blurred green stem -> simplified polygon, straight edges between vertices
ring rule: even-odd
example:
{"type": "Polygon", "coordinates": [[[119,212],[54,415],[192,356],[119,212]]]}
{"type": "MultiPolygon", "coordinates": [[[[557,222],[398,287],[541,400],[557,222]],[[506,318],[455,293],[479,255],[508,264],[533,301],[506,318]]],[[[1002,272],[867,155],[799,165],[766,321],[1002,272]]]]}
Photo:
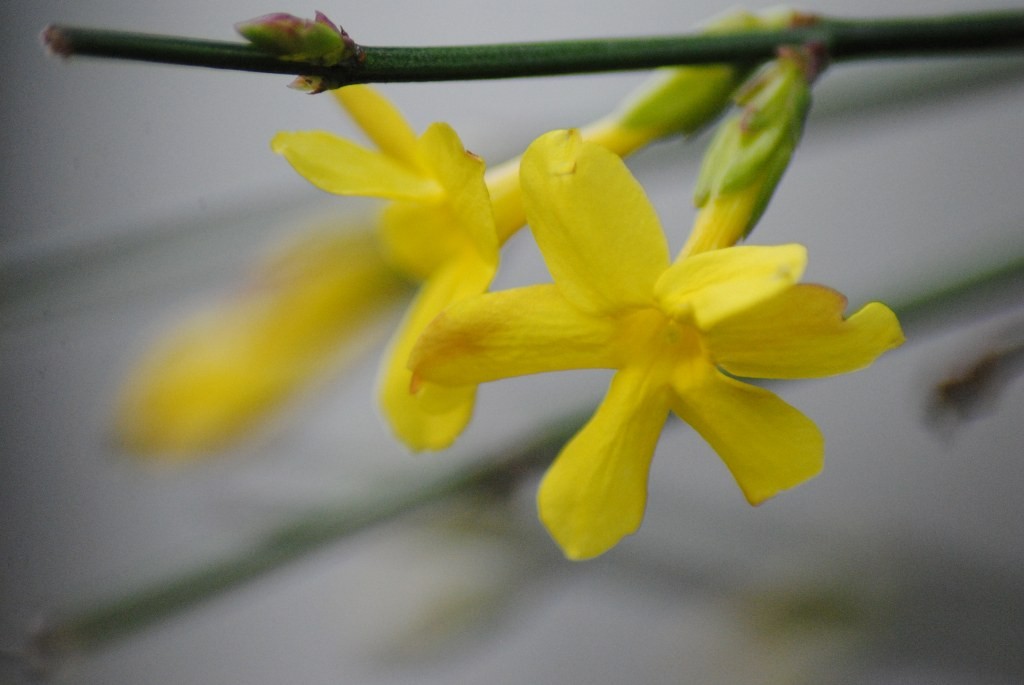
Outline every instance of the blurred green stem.
{"type": "Polygon", "coordinates": [[[978,302],[994,301],[1000,292],[1013,293],[1013,302],[1019,302],[1019,294],[1024,288],[1024,257],[1018,257],[1012,260],[977,272],[959,281],[944,286],[940,285],[918,296],[907,299],[893,306],[905,330],[919,330],[938,326],[948,322],[949,317],[965,314],[976,317],[979,313],[978,302]]]}
{"type": "Polygon", "coordinates": [[[403,487],[374,492],[365,502],[314,509],[266,535],[263,539],[242,552],[160,581],[119,598],[61,617],[45,625],[33,635],[27,658],[35,671],[46,672],[66,654],[91,650],[256,578],[283,565],[321,549],[326,545],[427,505],[434,504],[456,495],[482,491],[500,492],[514,485],[520,477],[550,462],[564,443],[582,424],[590,412],[564,418],[538,431],[527,444],[488,455],[470,465],[452,469],[434,480],[419,479],[403,487]]]}
{"type": "Polygon", "coordinates": [[[64,56],[81,55],[236,70],[325,77],[333,86],[366,83],[486,79],[646,69],[683,64],[757,63],[773,57],[780,45],[819,45],[832,60],[955,54],[1024,48],[1024,11],[914,18],[857,20],[821,19],[809,26],[731,34],[579,40],[525,43],[432,47],[385,47],[359,46],[359,57],[331,67],[273,57],[248,44],[50,25],[44,32],[43,41],[54,53],[64,56]]]}

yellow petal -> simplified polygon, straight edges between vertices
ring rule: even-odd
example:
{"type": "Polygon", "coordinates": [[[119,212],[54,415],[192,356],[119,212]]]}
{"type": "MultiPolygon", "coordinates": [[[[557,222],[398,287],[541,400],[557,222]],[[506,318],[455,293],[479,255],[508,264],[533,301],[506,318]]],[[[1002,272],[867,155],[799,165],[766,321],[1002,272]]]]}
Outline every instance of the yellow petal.
{"type": "Polygon", "coordinates": [[[421,155],[444,190],[447,203],[451,208],[458,230],[482,259],[496,262],[498,253],[498,240],[488,190],[484,180],[485,165],[483,160],[465,149],[454,130],[448,124],[436,123],[430,126],[419,141],[421,155]]]}
{"type": "Polygon", "coordinates": [[[384,263],[371,234],[329,233],[308,235],[254,274],[248,285],[238,296],[192,319],[148,355],[130,376],[119,399],[116,422],[119,438],[128,449],[141,454],[182,459],[223,447],[246,431],[298,389],[366,344],[367,325],[408,289],[384,263]]]}
{"type": "Polygon", "coordinates": [[[792,286],[800,277],[806,263],[806,250],[802,245],[792,244],[779,246],[743,246],[705,252],[676,261],[657,282],[655,293],[661,307],[670,317],[685,319],[692,317],[698,327],[706,330],[720,321],[752,307],[792,286]]]}
{"type": "Polygon", "coordinates": [[[484,292],[494,275],[495,266],[470,258],[451,262],[425,282],[395,334],[383,358],[378,387],[379,398],[386,419],[397,437],[413,450],[439,450],[451,445],[468,423],[472,413],[476,386],[442,386],[423,382],[413,394],[413,376],[407,365],[411,350],[426,326],[446,307],[464,298],[484,292]]]}
{"type": "Polygon", "coordinates": [[[611,342],[617,330],[612,319],[583,313],[567,302],[556,286],[548,284],[520,288],[482,295],[451,305],[430,323],[412,351],[410,364],[416,376],[429,381],[447,384],[479,383],[521,375],[576,368],[613,368],[616,361],[611,342]]]}
{"type": "Polygon", "coordinates": [[[385,155],[403,163],[411,169],[418,169],[420,164],[416,147],[416,134],[399,111],[375,89],[367,85],[352,85],[330,91],[363,131],[385,155]]]}
{"type": "Polygon", "coordinates": [[[323,131],[278,132],[271,142],[272,151],[284,156],[299,174],[321,190],[338,195],[364,196],[394,199],[437,200],[443,190],[436,180],[422,175],[388,156],[362,147],[353,142],[323,131]]]}
{"type": "Polygon", "coordinates": [[[809,378],[848,372],[868,366],[881,354],[902,344],[904,338],[896,315],[882,303],[870,303],[848,318],[842,318],[847,299],[841,294],[822,285],[796,285],[772,299],[720,323],[706,334],[715,362],[734,375],[764,378],[809,378]]]}
{"type": "Polygon", "coordinates": [[[750,503],[756,505],[784,490],[795,486],[817,475],[823,467],[824,438],[811,420],[769,391],[731,379],[710,368],[699,378],[689,378],[683,383],[676,383],[679,396],[673,406],[674,411],[706,440],[724,461],[750,503]]]}
{"type": "MultiPolygon", "coordinates": [[[[526,223],[526,219],[520,184],[520,167],[521,157],[515,157],[487,170],[486,180],[494,212],[499,243],[503,244],[526,223]]],[[[612,117],[605,117],[579,130],[584,140],[596,143],[610,150],[621,157],[629,154],[651,142],[652,138],[649,130],[639,131],[623,127],[612,117]]]]}
{"type": "Polygon", "coordinates": [[[640,526],[645,509],[649,466],[669,408],[669,394],[664,386],[660,387],[645,370],[630,368],[616,373],[606,397],[591,420],[566,446],[543,478],[538,494],[538,507],[541,520],[569,559],[585,559],[599,555],[611,548],[623,537],[636,531],[640,526]]]}
{"type": "Polygon", "coordinates": [[[450,207],[445,203],[402,202],[390,202],[381,214],[378,229],[384,251],[390,262],[412,279],[423,281],[458,255],[465,247],[466,239],[458,230],[456,220],[450,207]]]}
{"type": "Polygon", "coordinates": [[[388,206],[383,213],[380,229],[387,256],[400,268],[412,277],[423,280],[465,251],[473,251],[479,259],[496,263],[498,259],[498,241],[487,187],[484,182],[484,164],[478,157],[466,152],[454,131],[444,123],[431,126],[417,144],[420,155],[443,190],[440,200],[435,202],[396,202],[388,206]]]}
{"type": "Polygon", "coordinates": [[[667,245],[656,216],[643,190],[618,156],[596,144],[583,142],[577,131],[554,131],[538,138],[524,153],[520,175],[527,217],[550,272],[568,300],[581,309],[594,312],[612,312],[626,307],[651,305],[654,283],[668,265],[667,245]]]}

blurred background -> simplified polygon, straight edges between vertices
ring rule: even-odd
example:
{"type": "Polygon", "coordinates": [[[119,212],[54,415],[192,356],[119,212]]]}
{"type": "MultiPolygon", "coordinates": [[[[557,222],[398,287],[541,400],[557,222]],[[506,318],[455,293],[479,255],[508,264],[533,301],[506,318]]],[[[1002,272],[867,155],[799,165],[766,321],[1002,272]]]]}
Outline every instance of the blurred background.
{"type": "MultiPolygon", "coordinates": [[[[319,8],[367,45],[447,44],[680,33],[728,7],[714,2],[454,1],[394,1],[314,7],[294,2],[41,0],[2,7],[3,211],[0,237],[0,682],[26,682],[32,674],[75,683],[659,683],[1017,683],[1024,679],[1024,516],[1020,514],[1023,384],[1008,363],[981,390],[970,421],[934,408],[935,389],[989,356],[1009,361],[1024,343],[1020,277],[976,297],[954,299],[907,321],[908,343],[858,375],[779,386],[780,395],[815,419],[827,438],[826,469],[817,479],[753,510],[708,445],[675,420],[657,447],[647,519],[641,531],[595,562],[567,563],[535,519],[535,473],[509,492],[486,491],[427,507],[345,539],[316,545],[295,559],[196,606],[89,648],[25,655],[30,631],[221,559],[242,558],[292,520],[330,521],[346,503],[370,501],[522,442],[556,416],[573,413],[600,400],[609,374],[581,372],[513,380],[482,388],[474,422],[453,451],[412,456],[392,440],[370,401],[378,351],[297,398],[245,441],[216,458],[177,468],[145,463],[118,449],[111,433],[112,402],[130,364],[182,316],[232,290],[252,262],[319,221],[369,225],[375,204],[318,193],[268,148],[275,131],[318,128],[356,133],[329,96],[310,97],[285,88],[287,77],[79,59],[64,62],[43,53],[37,36],[48,22],[231,40],[235,22],[276,10],[307,16],[319,8]]],[[[811,250],[808,277],[844,291],[854,308],[876,298],[895,305],[1016,259],[1024,252],[1023,57],[1005,56],[835,65],[819,82],[802,146],[753,237],[757,243],[803,242],[811,250]]],[[[539,133],[597,119],[645,76],[632,74],[381,87],[419,130],[435,120],[452,123],[468,148],[494,163],[513,155],[539,133]]],[[[692,220],[690,193],[707,136],[657,145],[629,161],[659,210],[673,246],[680,246],[692,220]]],[[[800,9],[848,17],[1011,9],[1014,3],[941,0],[809,2],[800,9]]],[[[547,278],[535,250],[524,237],[508,244],[499,285],[547,278]]]]}

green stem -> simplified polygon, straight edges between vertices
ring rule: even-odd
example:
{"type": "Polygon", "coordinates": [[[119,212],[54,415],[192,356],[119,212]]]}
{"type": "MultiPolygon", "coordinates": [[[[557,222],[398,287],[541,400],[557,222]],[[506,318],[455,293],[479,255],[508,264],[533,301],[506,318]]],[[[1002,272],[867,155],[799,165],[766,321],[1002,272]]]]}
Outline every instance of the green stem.
{"type": "Polygon", "coordinates": [[[1018,257],[1012,260],[976,273],[956,283],[937,287],[923,294],[892,305],[904,329],[925,330],[931,326],[942,325],[949,316],[977,316],[984,310],[983,303],[996,302],[1000,293],[1010,293],[1014,303],[1024,283],[1024,257],[1018,257]]]}
{"type": "Polygon", "coordinates": [[[960,54],[967,52],[1024,49],[1024,12],[1010,12],[880,20],[823,20],[810,26],[780,30],[754,31],[734,34],[606,39],[442,47],[361,47],[362,58],[330,68],[268,56],[249,44],[213,41],[56,26],[49,26],[42,37],[51,50],[63,56],[82,55],[237,70],[322,76],[337,84],[485,79],[647,69],[681,64],[750,63],[772,58],[781,45],[820,45],[833,60],[960,54]]]}
{"type": "Polygon", "coordinates": [[[551,462],[564,443],[573,435],[592,412],[592,408],[583,414],[565,417],[538,431],[533,439],[516,448],[485,456],[475,463],[448,470],[443,476],[430,480],[419,479],[406,487],[393,488],[362,503],[315,509],[269,533],[254,545],[238,553],[157,582],[121,597],[59,617],[34,633],[25,658],[31,669],[44,674],[58,665],[62,657],[72,653],[92,650],[257,578],[290,562],[319,550],[329,544],[430,504],[473,491],[504,491],[517,482],[519,477],[551,462]]]}

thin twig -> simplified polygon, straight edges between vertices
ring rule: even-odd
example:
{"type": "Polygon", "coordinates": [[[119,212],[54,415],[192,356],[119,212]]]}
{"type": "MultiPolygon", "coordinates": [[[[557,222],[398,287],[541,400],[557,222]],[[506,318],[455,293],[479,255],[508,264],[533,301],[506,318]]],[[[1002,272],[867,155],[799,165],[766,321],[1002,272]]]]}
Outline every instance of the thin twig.
{"type": "Polygon", "coordinates": [[[248,44],[50,25],[43,33],[43,41],[53,53],[66,57],[89,56],[268,73],[322,76],[337,86],[360,83],[471,80],[633,70],[685,64],[756,63],[773,57],[780,46],[813,44],[822,47],[832,60],[957,55],[1024,48],[1024,11],[877,20],[849,20],[823,19],[809,26],[728,34],[603,39],[440,47],[385,47],[359,46],[359,57],[331,67],[273,57],[248,44]]]}

